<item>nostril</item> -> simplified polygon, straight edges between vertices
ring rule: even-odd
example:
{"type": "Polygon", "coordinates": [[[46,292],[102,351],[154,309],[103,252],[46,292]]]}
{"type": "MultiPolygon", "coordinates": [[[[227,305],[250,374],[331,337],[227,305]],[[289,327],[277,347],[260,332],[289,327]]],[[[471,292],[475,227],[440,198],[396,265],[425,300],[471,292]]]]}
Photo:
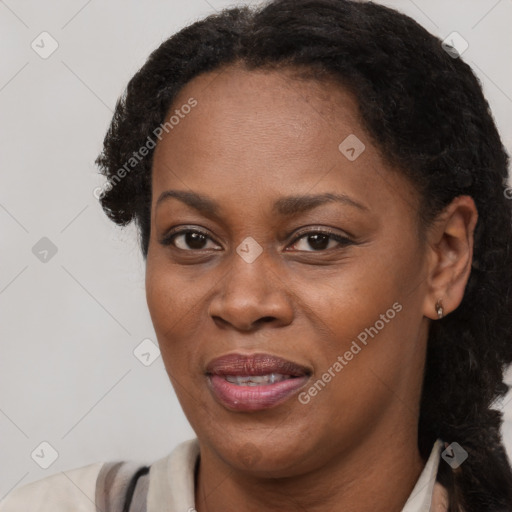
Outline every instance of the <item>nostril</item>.
{"type": "Polygon", "coordinates": [[[218,316],[214,316],[212,317],[213,321],[218,325],[216,326],[222,327],[226,326],[228,323],[227,321],[222,318],[218,316]]]}

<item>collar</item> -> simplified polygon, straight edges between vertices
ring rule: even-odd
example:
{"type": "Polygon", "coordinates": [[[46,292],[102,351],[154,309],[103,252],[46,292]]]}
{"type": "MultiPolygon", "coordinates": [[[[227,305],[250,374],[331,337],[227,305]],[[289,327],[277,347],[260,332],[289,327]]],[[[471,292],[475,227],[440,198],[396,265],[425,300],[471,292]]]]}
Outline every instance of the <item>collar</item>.
{"type": "MultiPolygon", "coordinates": [[[[195,438],[181,443],[168,455],[152,464],[151,468],[147,502],[147,512],[194,512],[195,500],[194,477],[195,466],[199,455],[199,440],[195,438]]],[[[431,505],[440,457],[442,442],[438,439],[434,445],[428,460],[402,511],[403,512],[428,512],[431,505]]]]}
{"type": "Polygon", "coordinates": [[[431,507],[432,499],[434,492],[439,464],[442,445],[442,441],[438,439],[434,444],[428,460],[402,511],[403,512],[429,512],[431,507]]]}

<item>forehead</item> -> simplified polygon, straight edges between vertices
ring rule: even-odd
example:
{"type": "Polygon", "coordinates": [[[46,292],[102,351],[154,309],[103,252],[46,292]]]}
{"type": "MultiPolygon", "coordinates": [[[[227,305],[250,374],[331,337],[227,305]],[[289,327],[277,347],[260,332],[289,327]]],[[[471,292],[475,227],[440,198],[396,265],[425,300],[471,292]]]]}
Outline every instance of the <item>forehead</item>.
{"type": "Polygon", "coordinates": [[[186,84],[174,100],[170,112],[184,104],[193,96],[198,102],[198,108],[195,112],[201,111],[203,118],[221,116],[223,129],[247,127],[250,129],[265,128],[270,135],[282,135],[292,129],[303,131],[307,128],[311,132],[316,127],[324,133],[327,128],[343,129],[342,125],[354,131],[362,131],[356,98],[348,90],[332,79],[313,79],[311,73],[298,68],[266,69],[248,69],[241,64],[224,66],[217,70],[199,75],[186,84]],[[278,116],[281,122],[274,122],[278,116]]]}
{"type": "Polygon", "coordinates": [[[344,135],[355,133],[364,138],[359,121],[356,102],[349,93],[333,84],[297,78],[294,70],[247,70],[240,64],[201,74],[185,85],[175,99],[166,117],[167,121],[178,113],[193,99],[198,103],[188,114],[174,117],[172,125],[163,133],[154,155],[157,171],[162,161],[173,162],[175,167],[181,167],[181,163],[190,163],[192,157],[196,160],[207,159],[222,167],[222,161],[229,158],[233,164],[237,158],[246,165],[258,158],[268,161],[295,161],[323,153],[328,154],[332,148],[336,149],[344,135]]]}
{"type": "MultiPolygon", "coordinates": [[[[382,177],[389,169],[369,139],[361,122],[356,100],[351,93],[333,81],[307,79],[297,74],[296,70],[249,70],[241,66],[229,66],[197,76],[184,86],[176,98],[167,116],[179,115],[179,122],[162,137],[155,150],[153,168],[153,203],[161,191],[170,188],[190,189],[214,194],[222,200],[236,192],[239,198],[248,197],[257,187],[269,196],[275,191],[303,193],[310,189],[334,190],[342,184],[344,192],[357,194],[357,190],[365,190],[371,200],[383,199],[382,177]],[[356,160],[348,160],[340,150],[340,143],[355,136],[364,146],[364,150],[356,160]],[[198,103],[193,109],[182,109],[192,100],[198,103]]],[[[384,180],[395,190],[405,185],[396,173],[389,173],[384,180]]]]}

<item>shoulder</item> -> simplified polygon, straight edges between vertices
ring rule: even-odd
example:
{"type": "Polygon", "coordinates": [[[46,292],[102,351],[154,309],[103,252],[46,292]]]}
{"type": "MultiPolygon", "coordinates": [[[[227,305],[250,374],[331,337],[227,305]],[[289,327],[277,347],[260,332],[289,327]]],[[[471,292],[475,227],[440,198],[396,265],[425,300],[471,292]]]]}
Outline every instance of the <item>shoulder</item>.
{"type": "Polygon", "coordinates": [[[0,503],[0,512],[89,512],[117,510],[122,503],[132,503],[136,510],[142,510],[147,500],[149,510],[159,510],[161,504],[173,502],[183,504],[179,509],[188,510],[194,506],[194,470],[199,456],[199,446],[197,438],[180,443],[172,452],[148,465],[139,461],[129,460],[100,462],[58,473],[20,487],[9,493],[0,503]]]}
{"type": "Polygon", "coordinates": [[[105,463],[100,462],[55,474],[17,488],[9,493],[0,503],[0,512],[20,512],[24,511],[37,512],[56,512],[72,510],[76,512],[96,512],[95,504],[96,482],[101,469],[105,463]]]}

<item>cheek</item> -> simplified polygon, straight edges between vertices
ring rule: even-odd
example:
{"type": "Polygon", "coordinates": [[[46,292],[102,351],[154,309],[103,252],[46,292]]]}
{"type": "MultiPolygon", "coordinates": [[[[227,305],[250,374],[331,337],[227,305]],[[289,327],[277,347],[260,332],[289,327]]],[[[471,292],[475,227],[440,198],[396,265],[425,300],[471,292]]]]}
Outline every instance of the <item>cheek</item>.
{"type": "Polygon", "coordinates": [[[414,299],[403,282],[403,276],[407,275],[406,262],[393,266],[387,257],[373,262],[368,261],[352,266],[352,272],[337,272],[312,286],[310,280],[308,285],[307,306],[303,310],[308,323],[313,323],[317,334],[315,341],[310,347],[310,356],[315,365],[316,379],[328,371],[329,389],[317,402],[328,401],[333,398],[339,402],[339,407],[354,407],[353,399],[356,395],[367,404],[382,400],[390,394],[388,386],[396,390],[402,388],[405,367],[417,366],[421,353],[418,346],[418,334],[415,329],[418,321],[414,299]]]}
{"type": "Polygon", "coordinates": [[[198,308],[204,300],[204,296],[209,291],[204,279],[200,278],[196,269],[192,266],[186,267],[174,265],[157,249],[153,255],[149,256],[146,265],[146,299],[151,316],[157,329],[179,329],[188,324],[197,314],[198,308]]]}
{"type": "Polygon", "coordinates": [[[197,307],[200,302],[197,287],[184,285],[177,272],[167,268],[165,264],[148,258],[146,270],[146,299],[151,318],[159,344],[165,366],[171,365],[179,369],[179,362],[186,359],[186,354],[181,353],[186,345],[191,348],[192,344],[179,343],[185,338],[185,333],[189,333],[194,324],[194,318],[198,317],[197,307]]]}

